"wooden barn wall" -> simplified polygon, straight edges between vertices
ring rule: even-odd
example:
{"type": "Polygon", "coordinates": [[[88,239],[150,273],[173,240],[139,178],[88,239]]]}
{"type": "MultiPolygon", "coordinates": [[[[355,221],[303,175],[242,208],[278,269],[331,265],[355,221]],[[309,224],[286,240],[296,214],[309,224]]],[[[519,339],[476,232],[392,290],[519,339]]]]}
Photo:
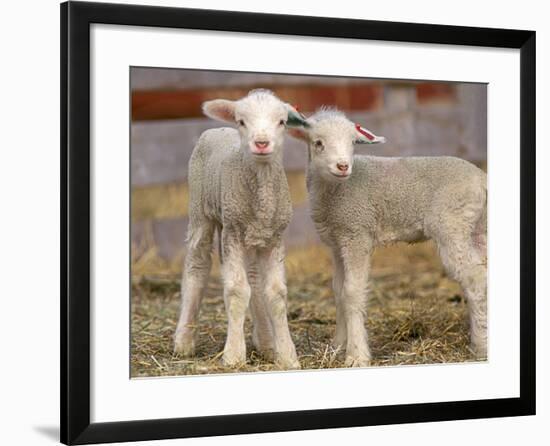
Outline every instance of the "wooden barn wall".
{"type": "MultiPolygon", "coordinates": [[[[357,148],[357,152],[387,156],[436,155],[458,156],[477,163],[484,163],[486,159],[487,90],[485,84],[471,84],[354,79],[246,73],[208,72],[188,70],[133,68],[131,73],[132,93],[131,155],[132,195],[132,241],[135,255],[152,250],[163,258],[173,259],[182,254],[187,223],[187,163],[197,139],[204,130],[224,125],[202,116],[200,106],[203,101],[215,98],[237,99],[253,88],[269,88],[285,101],[297,106],[307,115],[324,104],[336,104],[354,121],[360,123],[388,140],[385,145],[357,148]]],[[[286,242],[290,247],[318,241],[309,218],[303,173],[306,162],[305,144],[288,137],[285,146],[285,159],[294,207],[294,218],[286,234],[286,242]]]]}

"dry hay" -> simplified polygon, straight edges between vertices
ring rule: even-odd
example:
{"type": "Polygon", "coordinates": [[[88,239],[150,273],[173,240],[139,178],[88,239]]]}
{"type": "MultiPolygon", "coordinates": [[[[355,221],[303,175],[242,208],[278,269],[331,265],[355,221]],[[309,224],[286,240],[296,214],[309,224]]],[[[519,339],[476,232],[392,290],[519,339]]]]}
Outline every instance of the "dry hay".
{"type": "MultiPolygon", "coordinates": [[[[445,276],[432,243],[413,245],[398,245],[377,250],[374,257],[369,296],[367,325],[374,366],[392,366],[408,364],[454,363],[475,360],[468,347],[469,342],[466,306],[460,287],[445,276]]],[[[247,363],[239,368],[225,368],[220,361],[226,334],[226,319],[218,267],[214,270],[203,301],[198,327],[199,333],[196,358],[182,358],[172,354],[172,340],[179,309],[179,269],[174,265],[163,265],[152,256],[149,262],[143,259],[135,264],[132,291],[132,326],[131,377],[267,371],[275,370],[274,364],[266,361],[254,350],[250,339],[251,323],[247,320],[245,329],[247,341],[247,363]],[[146,274],[148,270],[155,274],[146,274]]],[[[331,268],[328,254],[323,247],[315,246],[288,253],[287,259],[290,331],[303,369],[343,367],[343,357],[330,346],[335,327],[335,309],[331,288],[331,268]]]]}

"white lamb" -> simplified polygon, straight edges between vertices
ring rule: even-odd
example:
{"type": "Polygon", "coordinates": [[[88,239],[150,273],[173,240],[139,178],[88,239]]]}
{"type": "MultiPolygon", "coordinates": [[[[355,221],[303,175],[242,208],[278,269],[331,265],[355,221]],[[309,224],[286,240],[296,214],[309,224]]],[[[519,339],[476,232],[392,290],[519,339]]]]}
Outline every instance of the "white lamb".
{"type": "Polygon", "coordinates": [[[437,245],[442,262],[450,277],[458,281],[464,289],[469,309],[471,348],[480,359],[487,355],[486,291],[486,174],[475,166],[461,159],[450,157],[407,157],[397,158],[354,155],[354,143],[385,143],[385,138],[376,136],[366,129],[352,123],[340,111],[324,109],[307,119],[309,126],[290,130],[291,135],[308,142],[309,158],[307,172],[307,183],[312,216],[320,237],[332,249],[334,270],[333,285],[337,308],[337,320],[334,345],[346,350],[346,364],[352,366],[367,366],[371,358],[365,326],[367,283],[372,252],[376,246],[399,241],[412,242],[433,239],[437,245]]]}
{"type": "Polygon", "coordinates": [[[190,198],[189,209],[188,248],[182,278],[182,308],[175,336],[175,352],[187,356],[194,354],[197,321],[201,300],[210,270],[213,237],[216,230],[220,234],[224,298],[228,320],[228,332],[222,359],[226,365],[232,366],[245,362],[246,356],[244,329],[245,313],[250,304],[254,324],[253,343],[266,356],[275,355],[276,364],[283,368],[299,368],[295,347],[290,336],[287,319],[287,292],[284,267],[284,249],[282,243],[282,235],[291,218],[292,210],[288,185],[282,162],[282,143],[287,126],[300,125],[304,122],[299,113],[268,90],[252,90],[247,96],[237,101],[219,99],[203,103],[203,112],[211,118],[236,124],[238,128],[218,128],[205,131],[197,143],[190,160],[188,181],[190,198]]]}

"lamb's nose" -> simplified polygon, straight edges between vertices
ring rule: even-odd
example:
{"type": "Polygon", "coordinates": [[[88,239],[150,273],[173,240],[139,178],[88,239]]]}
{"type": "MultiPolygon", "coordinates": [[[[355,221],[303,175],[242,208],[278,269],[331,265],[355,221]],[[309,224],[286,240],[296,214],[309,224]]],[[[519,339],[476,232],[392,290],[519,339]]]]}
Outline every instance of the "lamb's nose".
{"type": "Polygon", "coordinates": [[[348,163],[344,162],[341,162],[337,163],[337,168],[342,172],[348,172],[346,171],[350,168],[349,167],[348,163]]]}
{"type": "Polygon", "coordinates": [[[269,141],[255,141],[255,144],[258,149],[265,149],[269,145],[269,141]]]}

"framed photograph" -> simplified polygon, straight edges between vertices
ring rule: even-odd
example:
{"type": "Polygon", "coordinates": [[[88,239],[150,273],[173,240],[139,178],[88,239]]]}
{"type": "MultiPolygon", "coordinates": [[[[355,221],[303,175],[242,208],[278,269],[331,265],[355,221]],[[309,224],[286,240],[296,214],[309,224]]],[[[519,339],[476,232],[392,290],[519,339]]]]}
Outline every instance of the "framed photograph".
{"type": "Polygon", "coordinates": [[[535,32],[526,31],[95,3],[66,2],[61,5],[61,441],[67,445],[527,415],[535,415],[535,32]]]}

